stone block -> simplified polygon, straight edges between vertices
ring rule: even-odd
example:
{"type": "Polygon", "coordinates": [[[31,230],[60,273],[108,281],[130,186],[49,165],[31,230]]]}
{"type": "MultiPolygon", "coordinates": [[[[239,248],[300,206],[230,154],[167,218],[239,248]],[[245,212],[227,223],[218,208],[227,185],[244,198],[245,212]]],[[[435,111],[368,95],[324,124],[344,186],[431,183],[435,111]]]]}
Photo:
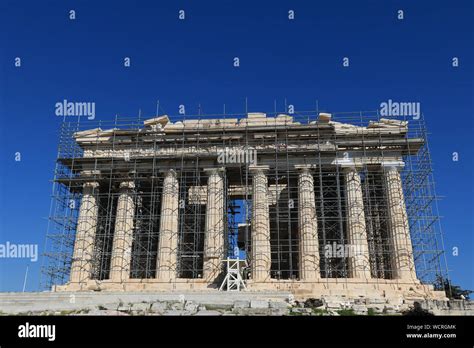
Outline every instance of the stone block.
{"type": "Polygon", "coordinates": [[[449,302],[449,305],[450,309],[455,310],[463,310],[465,306],[464,305],[464,300],[451,299],[449,302]]]}
{"type": "Polygon", "coordinates": [[[169,118],[167,115],[163,115],[155,118],[149,119],[144,121],[144,126],[149,127],[156,125],[158,125],[158,124],[164,127],[166,125],[170,122],[169,118]]]}
{"type": "Polygon", "coordinates": [[[247,114],[247,118],[250,119],[258,119],[267,118],[266,113],[252,112],[251,112],[247,114]]]}
{"type": "Polygon", "coordinates": [[[249,307],[258,309],[263,308],[269,308],[269,303],[268,301],[260,300],[252,300],[249,307]]]}
{"type": "Polygon", "coordinates": [[[250,301],[242,300],[238,300],[234,302],[234,308],[249,308],[250,306],[250,301]]]}
{"type": "Polygon", "coordinates": [[[105,315],[122,316],[126,316],[131,314],[128,312],[111,311],[103,311],[103,314],[101,315],[105,315]]]}
{"type": "Polygon", "coordinates": [[[184,310],[190,312],[196,312],[198,310],[199,304],[196,303],[192,301],[187,301],[184,306],[184,310]]]}
{"type": "Polygon", "coordinates": [[[367,315],[368,311],[368,309],[365,305],[361,305],[357,304],[358,305],[353,305],[352,308],[356,314],[363,315],[367,315]]]}
{"type": "Polygon", "coordinates": [[[384,314],[388,314],[390,315],[399,313],[399,309],[398,306],[389,305],[385,305],[383,311],[384,314]]]}
{"type": "Polygon", "coordinates": [[[117,311],[122,312],[129,312],[131,310],[131,306],[129,305],[121,305],[117,307],[117,311]]]}
{"type": "Polygon", "coordinates": [[[449,308],[448,305],[447,301],[441,300],[435,300],[437,308],[447,310],[449,308]]]}
{"type": "Polygon", "coordinates": [[[290,307],[290,305],[288,303],[280,301],[271,301],[269,302],[269,306],[270,308],[281,309],[285,309],[290,307]]]}
{"type": "Polygon", "coordinates": [[[135,311],[141,311],[145,312],[149,310],[151,306],[151,304],[149,303],[135,303],[134,305],[133,303],[132,310],[135,311]]]}
{"type": "Polygon", "coordinates": [[[284,316],[289,315],[290,311],[289,308],[272,308],[271,311],[271,315],[274,316],[284,316]]]}
{"type": "Polygon", "coordinates": [[[380,298],[369,298],[366,300],[366,304],[385,304],[387,302],[386,299],[380,298]]]}
{"type": "Polygon", "coordinates": [[[319,113],[318,117],[318,121],[322,123],[329,123],[331,121],[332,115],[333,114],[327,113],[319,113]]]}
{"type": "MultiPolygon", "coordinates": [[[[89,311],[86,315],[96,316],[105,315],[105,313],[108,311],[104,310],[97,309],[93,309],[89,311]]],[[[60,315],[62,313],[58,312],[58,314],[55,313],[55,315],[60,315]]]]}
{"type": "Polygon", "coordinates": [[[96,307],[100,310],[117,310],[117,309],[119,305],[116,303],[106,303],[99,305],[96,307]]]}
{"type": "Polygon", "coordinates": [[[233,307],[234,309],[234,303],[202,303],[203,306],[208,310],[232,310],[233,307]]]}
{"type": "Polygon", "coordinates": [[[279,121],[283,121],[281,120],[291,123],[293,121],[293,117],[289,115],[283,114],[278,114],[276,118],[279,121]]]}
{"type": "Polygon", "coordinates": [[[151,306],[150,311],[155,312],[162,313],[167,310],[167,306],[168,307],[166,302],[153,302],[151,306]]]}
{"type": "Polygon", "coordinates": [[[372,309],[373,311],[374,312],[378,314],[383,313],[384,307],[383,305],[369,305],[368,304],[367,309],[372,309]]]}
{"type": "Polygon", "coordinates": [[[199,316],[221,316],[222,314],[222,313],[216,310],[202,310],[200,311],[199,311],[194,315],[199,316]]]}
{"type": "Polygon", "coordinates": [[[170,308],[173,310],[184,310],[184,308],[185,304],[181,302],[175,302],[170,304],[170,308]]]}
{"type": "Polygon", "coordinates": [[[304,315],[309,315],[313,312],[311,308],[292,308],[291,311],[292,313],[296,313],[304,315]]]}
{"type": "Polygon", "coordinates": [[[332,302],[327,302],[326,304],[326,308],[329,309],[339,309],[343,308],[342,303],[340,302],[334,302],[330,301],[332,302]]]}

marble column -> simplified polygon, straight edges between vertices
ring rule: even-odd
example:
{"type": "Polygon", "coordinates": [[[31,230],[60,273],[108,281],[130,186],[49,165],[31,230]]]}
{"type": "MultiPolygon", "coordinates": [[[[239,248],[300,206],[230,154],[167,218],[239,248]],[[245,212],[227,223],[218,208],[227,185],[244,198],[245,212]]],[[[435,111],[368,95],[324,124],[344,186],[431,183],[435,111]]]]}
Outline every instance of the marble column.
{"type": "Polygon", "coordinates": [[[70,278],[70,283],[75,283],[86,282],[91,279],[92,264],[94,256],[96,232],[98,220],[99,200],[99,182],[86,182],[83,186],[83,194],[79,210],[79,214],[76,232],[70,278]]]}
{"type": "Polygon", "coordinates": [[[251,246],[252,253],[251,267],[252,279],[257,282],[262,282],[266,280],[270,280],[271,260],[270,233],[269,208],[268,191],[268,180],[266,174],[269,168],[268,166],[250,166],[249,168],[252,175],[252,182],[253,180],[252,191],[253,201],[252,205],[251,246]]]}
{"type": "Polygon", "coordinates": [[[225,220],[224,199],[224,168],[204,169],[208,173],[207,198],[204,247],[203,278],[209,281],[213,281],[218,276],[222,270],[222,261],[225,256],[224,225],[225,220]]]}
{"type": "Polygon", "coordinates": [[[386,193],[390,235],[393,247],[393,258],[394,278],[409,281],[416,280],[416,273],[414,263],[414,257],[413,253],[408,219],[403,191],[401,178],[398,170],[400,166],[388,165],[383,164],[384,174],[384,178],[386,193]]]}
{"type": "Polygon", "coordinates": [[[319,263],[320,259],[319,250],[318,229],[313,176],[308,168],[296,168],[301,170],[298,177],[298,214],[299,236],[299,257],[300,279],[307,281],[315,280],[320,278],[320,267],[319,263]]]}
{"type": "Polygon", "coordinates": [[[349,270],[352,278],[371,279],[370,261],[366,226],[364,206],[363,196],[360,176],[357,169],[353,166],[343,168],[345,181],[346,203],[347,228],[348,234],[348,241],[351,246],[351,255],[349,261],[349,270]]]}
{"type": "Polygon", "coordinates": [[[179,216],[179,185],[176,171],[172,169],[166,171],[163,183],[163,187],[161,207],[160,227],[158,248],[157,267],[157,278],[167,281],[172,280],[177,278],[177,270],[178,238],[179,216]]]}
{"type": "Polygon", "coordinates": [[[115,222],[115,227],[113,241],[111,261],[110,279],[115,282],[125,282],[130,279],[132,246],[133,240],[135,207],[134,196],[134,190],[135,186],[133,181],[125,181],[120,184],[120,192],[117,204],[115,222]]]}

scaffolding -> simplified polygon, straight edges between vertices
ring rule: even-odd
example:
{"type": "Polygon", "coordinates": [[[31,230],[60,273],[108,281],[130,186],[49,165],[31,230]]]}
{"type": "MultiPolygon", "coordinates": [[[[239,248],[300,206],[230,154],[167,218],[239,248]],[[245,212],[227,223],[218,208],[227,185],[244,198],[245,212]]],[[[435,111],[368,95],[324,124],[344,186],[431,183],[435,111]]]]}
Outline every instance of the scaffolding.
{"type": "MultiPolygon", "coordinates": [[[[446,277],[447,271],[433,175],[424,118],[396,117],[400,121],[408,121],[407,132],[395,138],[393,146],[382,146],[382,136],[360,132],[351,137],[323,127],[312,127],[318,120],[319,111],[311,110],[288,115],[298,127],[272,127],[257,131],[248,123],[236,132],[230,127],[218,127],[214,130],[199,125],[201,120],[215,119],[242,122],[248,115],[242,114],[172,116],[171,120],[178,124],[193,120],[198,126],[191,133],[186,127],[164,136],[161,130],[148,130],[149,143],[143,141],[144,118],[129,119],[116,117],[114,121],[66,120],[61,125],[50,216],[42,269],[41,284],[43,288],[64,284],[69,280],[85,179],[81,175],[85,168],[94,173],[98,169],[101,175],[93,176],[101,184],[97,194],[98,213],[91,267],[91,278],[98,280],[109,279],[120,189],[122,180],[132,180],[135,186],[132,194],[134,211],[130,269],[130,278],[144,279],[156,277],[164,180],[162,171],[164,163],[176,169],[179,186],[178,255],[175,267],[179,278],[199,279],[203,277],[205,258],[205,233],[209,223],[206,219],[209,174],[203,167],[218,167],[208,154],[217,148],[255,149],[272,171],[268,173],[271,274],[272,279],[297,279],[301,278],[299,261],[300,245],[298,222],[298,172],[294,166],[296,159],[317,164],[312,172],[317,218],[321,278],[349,278],[350,266],[347,257],[324,257],[325,247],[335,244],[348,245],[347,194],[340,167],[324,165],[324,148],[335,158],[345,158],[347,152],[356,151],[368,157],[377,151],[377,156],[391,158],[394,152],[403,148],[404,167],[401,175],[417,276],[423,283],[432,284],[441,276],[446,277]],[[91,144],[86,149],[78,144],[75,134],[95,128],[108,130],[108,147],[91,144]],[[85,153],[95,146],[97,151],[122,153],[123,158],[89,156],[85,153]],[[145,148],[150,149],[145,158],[138,155],[145,148]],[[416,145],[409,139],[417,139],[416,145]]],[[[224,247],[220,260],[240,258],[252,263],[252,177],[249,161],[227,166],[222,180],[224,247]]],[[[360,170],[371,277],[378,279],[393,279],[392,243],[388,232],[387,195],[380,169],[366,162],[360,170]]],[[[361,127],[379,123],[382,118],[377,111],[363,112],[333,112],[331,122],[361,127]]],[[[266,115],[276,117],[283,113],[275,112],[266,115]]],[[[222,273],[215,283],[222,284],[222,273]]]]}

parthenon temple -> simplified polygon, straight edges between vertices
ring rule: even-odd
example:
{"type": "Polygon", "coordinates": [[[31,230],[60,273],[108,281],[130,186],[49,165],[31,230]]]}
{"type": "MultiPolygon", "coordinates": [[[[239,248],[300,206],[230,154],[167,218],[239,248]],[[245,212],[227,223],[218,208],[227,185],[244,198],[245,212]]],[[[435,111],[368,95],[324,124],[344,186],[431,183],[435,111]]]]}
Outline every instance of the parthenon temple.
{"type": "Polygon", "coordinates": [[[405,295],[411,293],[437,295],[432,286],[419,280],[429,267],[417,268],[424,255],[416,211],[410,208],[416,193],[409,188],[421,166],[414,167],[413,160],[425,146],[425,139],[416,132],[410,132],[410,120],[375,118],[365,122],[341,122],[334,114],[316,113],[304,119],[288,114],[247,113],[240,118],[185,119],[173,121],[166,115],[128,123],[127,127],[76,129],[69,136],[74,140],[61,148],[55,182],[62,187],[67,219],[70,253],[64,256],[67,273],[63,283],[53,285],[57,291],[219,291],[228,273],[229,261],[236,261],[245,291],[288,291],[309,296],[324,294],[348,294],[364,296],[379,292],[405,295]]]}

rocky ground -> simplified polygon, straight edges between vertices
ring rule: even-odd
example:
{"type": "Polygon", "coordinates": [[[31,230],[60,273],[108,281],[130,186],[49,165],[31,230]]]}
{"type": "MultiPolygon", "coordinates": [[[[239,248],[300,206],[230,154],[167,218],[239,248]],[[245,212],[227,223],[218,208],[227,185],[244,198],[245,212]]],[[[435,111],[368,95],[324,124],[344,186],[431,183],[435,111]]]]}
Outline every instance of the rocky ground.
{"type": "Polygon", "coordinates": [[[18,311],[13,314],[22,315],[101,315],[125,316],[136,315],[193,316],[330,316],[357,315],[405,315],[409,314],[416,315],[474,315],[474,305],[469,301],[458,300],[444,301],[432,301],[426,300],[409,304],[402,300],[397,304],[389,303],[384,299],[343,299],[335,297],[331,298],[313,299],[298,302],[290,296],[285,299],[280,298],[272,300],[258,299],[237,299],[220,303],[215,301],[186,300],[185,298],[165,300],[152,300],[137,302],[125,302],[121,300],[101,305],[87,306],[83,308],[34,310],[18,311]]]}

